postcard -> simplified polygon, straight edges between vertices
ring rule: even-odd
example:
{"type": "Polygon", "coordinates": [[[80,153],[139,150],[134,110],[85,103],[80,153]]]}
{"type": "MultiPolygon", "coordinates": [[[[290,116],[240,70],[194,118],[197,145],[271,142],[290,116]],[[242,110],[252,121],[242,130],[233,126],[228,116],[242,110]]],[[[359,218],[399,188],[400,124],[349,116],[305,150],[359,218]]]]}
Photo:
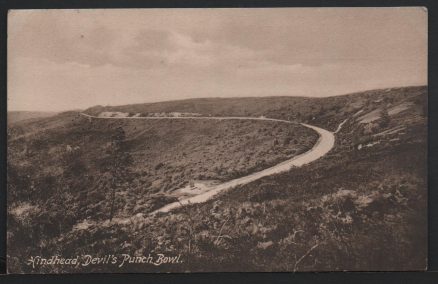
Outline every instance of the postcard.
{"type": "Polygon", "coordinates": [[[427,269],[427,153],[428,96],[427,79],[427,10],[421,7],[368,8],[260,8],[13,10],[8,13],[7,216],[7,273],[103,273],[362,271],[423,271],[427,269]]]}

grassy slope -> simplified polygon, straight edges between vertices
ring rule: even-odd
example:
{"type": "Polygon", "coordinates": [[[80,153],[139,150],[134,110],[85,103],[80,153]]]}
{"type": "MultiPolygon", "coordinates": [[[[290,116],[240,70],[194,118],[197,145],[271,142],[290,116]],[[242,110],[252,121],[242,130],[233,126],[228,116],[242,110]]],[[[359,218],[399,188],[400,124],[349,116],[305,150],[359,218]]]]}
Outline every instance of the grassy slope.
{"type": "MultiPolygon", "coordinates": [[[[56,116],[14,124],[9,130],[8,160],[9,204],[10,244],[20,251],[36,243],[40,245],[51,239],[56,239],[71,230],[73,226],[85,219],[98,222],[108,219],[110,203],[110,188],[111,172],[105,168],[113,167],[111,155],[108,150],[118,129],[122,128],[125,134],[122,150],[132,158],[123,170],[123,183],[117,185],[115,218],[129,217],[139,213],[147,213],[177,199],[171,195],[174,190],[185,186],[193,179],[225,181],[268,167],[307,150],[313,146],[318,137],[314,131],[299,125],[260,121],[148,120],[105,120],[87,119],[74,112],[68,112],[56,116]]],[[[31,247],[28,254],[35,254],[35,247],[31,247]]]]}
{"type": "MultiPolygon", "coordinates": [[[[57,242],[48,241],[41,246],[41,253],[50,254],[56,248],[65,255],[73,255],[82,252],[97,254],[106,254],[110,246],[113,253],[147,254],[152,253],[183,254],[184,264],[160,267],[140,265],[126,268],[131,271],[258,271],[311,270],[383,270],[424,269],[426,261],[426,182],[426,124],[425,109],[427,98],[427,88],[416,87],[388,90],[380,90],[346,96],[318,99],[323,103],[313,103],[297,108],[305,114],[307,121],[334,130],[338,123],[348,118],[342,130],[338,133],[335,149],[322,159],[311,164],[274,177],[269,177],[228,192],[209,202],[180,209],[170,214],[155,217],[135,218],[127,225],[114,224],[110,226],[95,225],[85,231],[72,231],[57,242]],[[409,109],[390,115],[390,120],[382,124],[382,117],[368,124],[360,123],[362,115],[377,110],[394,109],[403,104],[409,104],[409,109]],[[361,115],[352,116],[362,109],[361,115]],[[395,132],[401,125],[405,128],[395,132]]],[[[287,105],[283,101],[280,108],[285,110],[275,112],[282,118],[286,116],[299,117],[294,111],[294,104],[287,105]]],[[[93,271],[111,271],[111,267],[97,267],[89,268],[93,271]]],[[[254,103],[254,108],[271,109],[270,105],[254,103]]],[[[196,112],[194,107],[181,110],[196,112]]],[[[251,108],[247,101],[241,104],[251,108]]],[[[231,108],[232,115],[239,115],[231,108]]],[[[268,115],[268,111],[256,114],[268,115]]],[[[174,111],[157,109],[152,111],[174,111]]],[[[18,268],[29,271],[27,267],[18,268]]]]}

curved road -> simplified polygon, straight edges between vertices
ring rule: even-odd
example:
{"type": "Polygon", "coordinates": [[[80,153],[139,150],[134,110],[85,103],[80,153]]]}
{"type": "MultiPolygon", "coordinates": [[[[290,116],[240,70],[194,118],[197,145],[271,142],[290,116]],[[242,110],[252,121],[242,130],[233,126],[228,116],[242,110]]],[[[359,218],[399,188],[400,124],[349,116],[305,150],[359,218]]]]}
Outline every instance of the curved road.
{"type": "MultiPolygon", "coordinates": [[[[299,167],[314,161],[325,155],[333,148],[335,141],[334,133],[318,127],[302,123],[300,124],[314,130],[319,134],[319,139],[313,148],[304,153],[282,162],[276,165],[258,172],[239,178],[231,180],[215,186],[210,190],[201,194],[169,204],[151,213],[166,212],[188,204],[199,203],[207,201],[220,192],[226,190],[233,188],[240,185],[247,184],[263,177],[279,173],[288,171],[293,167],[299,167]]],[[[257,120],[272,121],[292,124],[296,123],[285,120],[260,117],[99,117],[81,113],[82,116],[98,119],[200,119],[223,120],[257,120]]],[[[343,123],[340,124],[339,128],[341,128],[343,123]]]]}

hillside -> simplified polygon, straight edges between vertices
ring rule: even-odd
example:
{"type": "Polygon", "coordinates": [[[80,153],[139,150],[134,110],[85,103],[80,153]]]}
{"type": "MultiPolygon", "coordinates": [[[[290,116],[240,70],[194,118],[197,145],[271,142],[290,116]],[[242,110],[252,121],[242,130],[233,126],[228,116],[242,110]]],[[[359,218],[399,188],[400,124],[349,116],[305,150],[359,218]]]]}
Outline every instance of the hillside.
{"type": "Polygon", "coordinates": [[[345,95],[322,98],[288,97],[258,97],[236,98],[205,98],[142,104],[118,106],[96,106],[88,109],[83,112],[93,115],[97,115],[103,112],[124,112],[134,114],[182,112],[191,113],[197,113],[206,116],[251,116],[256,117],[263,116],[301,122],[311,123],[322,126],[329,130],[335,131],[337,126],[345,119],[360,111],[364,114],[372,110],[376,110],[384,104],[388,107],[395,106],[409,100],[421,106],[424,99],[424,95],[427,90],[423,85],[413,87],[395,88],[369,91],[345,95]]]}
{"type": "MultiPolygon", "coordinates": [[[[194,194],[206,187],[263,169],[306,151],[316,143],[317,133],[300,125],[260,121],[227,121],[165,120],[143,121],[135,120],[121,121],[87,119],[75,112],[66,112],[53,117],[17,123],[8,129],[8,172],[10,225],[24,217],[38,228],[38,235],[51,238],[71,231],[75,225],[85,220],[99,222],[114,218],[130,217],[139,213],[146,214],[183,196],[194,194]],[[115,183],[114,179],[116,175],[121,177],[115,183]]],[[[17,231],[11,229],[12,236],[24,229],[17,223],[17,231]]]]}
{"type": "Polygon", "coordinates": [[[9,111],[7,114],[7,120],[9,124],[17,122],[24,120],[39,118],[47,117],[52,116],[56,114],[56,112],[42,112],[24,111],[9,111]]]}
{"type": "MultiPolygon", "coordinates": [[[[135,120],[87,119],[70,112],[9,128],[8,198],[15,201],[9,206],[9,255],[22,256],[38,254],[49,255],[55,251],[63,255],[91,254],[95,255],[118,254],[144,255],[162,253],[182,256],[184,263],[160,266],[136,264],[123,267],[120,271],[152,272],[157,271],[193,271],[420,270],[425,269],[427,250],[427,86],[379,90],[327,98],[272,97],[268,98],[199,99],[114,107],[93,107],[84,112],[97,116],[104,112],[119,112],[135,114],[180,112],[200,114],[204,116],[263,116],[313,124],[336,132],[335,148],[322,158],[308,165],[246,184],[223,193],[206,203],[189,205],[166,214],[147,215],[152,209],[175,200],[174,190],[198,180],[212,182],[228,180],[268,166],[309,149],[317,140],[314,132],[298,125],[255,121],[149,121],[135,120]],[[113,222],[107,222],[110,190],[114,185],[117,189],[116,217],[113,222]],[[116,184],[108,179],[121,164],[125,166],[119,175],[129,177],[116,184]]],[[[20,272],[33,272],[31,268],[21,263],[18,256],[7,260],[20,272]]],[[[83,269],[93,272],[111,271],[112,267],[100,265],[83,269]]],[[[72,272],[76,269],[71,267],[50,268],[46,272],[72,272]]]]}

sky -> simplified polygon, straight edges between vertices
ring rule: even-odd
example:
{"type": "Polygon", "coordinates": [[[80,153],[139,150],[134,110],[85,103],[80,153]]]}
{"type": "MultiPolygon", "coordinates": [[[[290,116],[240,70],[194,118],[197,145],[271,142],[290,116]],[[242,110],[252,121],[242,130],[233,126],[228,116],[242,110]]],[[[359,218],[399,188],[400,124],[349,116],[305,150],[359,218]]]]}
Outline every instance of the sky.
{"type": "Polygon", "coordinates": [[[427,11],[419,7],[407,8],[295,8],[207,9],[121,9],[77,10],[10,10],[8,17],[8,110],[57,111],[85,108],[96,105],[116,105],[162,101],[201,97],[294,96],[324,97],[372,89],[427,84],[427,11]]]}

